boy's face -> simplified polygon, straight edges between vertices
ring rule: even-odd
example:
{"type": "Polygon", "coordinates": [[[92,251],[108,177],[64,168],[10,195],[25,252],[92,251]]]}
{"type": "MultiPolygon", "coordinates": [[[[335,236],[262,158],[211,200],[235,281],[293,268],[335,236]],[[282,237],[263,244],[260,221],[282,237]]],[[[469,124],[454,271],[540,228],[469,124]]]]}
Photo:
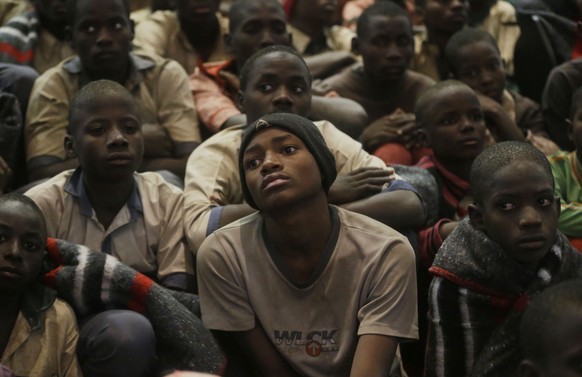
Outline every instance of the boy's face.
{"type": "Polygon", "coordinates": [[[378,15],[369,18],[369,22],[361,36],[360,35],[354,45],[356,51],[362,55],[366,75],[375,82],[386,83],[391,83],[399,81],[403,76],[408,66],[414,52],[414,43],[411,26],[407,17],[401,16],[393,17],[378,15]]]}
{"type": "Polygon", "coordinates": [[[141,163],[143,155],[143,138],[140,121],[136,113],[135,105],[124,98],[114,95],[106,98],[102,96],[95,99],[93,103],[78,111],[73,120],[75,125],[72,131],[70,147],[77,157],[84,173],[88,176],[106,181],[117,181],[131,176],[141,163]]]}
{"type": "Polygon", "coordinates": [[[323,193],[322,179],[320,171],[316,161],[301,139],[288,131],[277,128],[268,128],[258,132],[248,145],[244,153],[243,160],[246,183],[253,198],[259,208],[264,211],[275,209],[287,205],[301,202],[323,193]]]}
{"type": "Polygon", "coordinates": [[[482,198],[483,202],[476,206],[471,206],[470,213],[473,225],[484,232],[494,241],[499,244],[504,251],[526,268],[532,270],[536,269],[540,261],[547,253],[555,241],[559,212],[559,202],[555,197],[551,178],[544,169],[534,162],[525,160],[517,160],[500,169],[491,177],[486,196],[482,198]]]}
{"type": "Polygon", "coordinates": [[[426,3],[424,11],[424,21],[427,29],[440,33],[452,34],[464,27],[468,19],[469,4],[467,0],[426,0],[426,3]]]}
{"type": "Polygon", "coordinates": [[[465,162],[474,160],[484,147],[485,134],[486,128],[480,104],[478,98],[468,87],[453,87],[444,89],[426,108],[420,121],[429,144],[438,160],[445,163],[465,162]]]}
{"type": "Polygon", "coordinates": [[[92,77],[97,78],[108,77],[112,74],[118,73],[126,68],[133,35],[133,27],[127,15],[127,11],[124,7],[121,0],[78,0],[74,25],[72,31],[72,43],[81,60],[84,70],[88,71],[92,77]]]}
{"type": "Polygon", "coordinates": [[[479,41],[460,47],[455,55],[455,68],[457,79],[465,83],[473,89],[501,103],[506,82],[503,64],[500,55],[491,43],[484,41],[479,41]]]}
{"type": "Polygon", "coordinates": [[[546,353],[544,360],[538,362],[542,371],[539,377],[582,377],[582,313],[574,308],[570,309],[567,308],[565,313],[560,317],[560,322],[556,323],[550,334],[550,339],[545,339],[544,349],[546,353]]]}
{"type": "Polygon", "coordinates": [[[28,206],[16,201],[6,201],[0,203],[0,293],[19,293],[39,276],[44,256],[44,247],[46,240],[46,233],[43,222],[28,206]]]}
{"type": "Polygon", "coordinates": [[[225,42],[230,47],[239,67],[240,67],[256,52],[265,47],[273,45],[284,45],[289,46],[291,43],[291,37],[287,30],[285,14],[280,6],[267,2],[260,1],[253,5],[250,5],[235,15],[238,24],[231,35],[225,35],[225,42]]]}
{"type": "Polygon", "coordinates": [[[52,22],[61,22],[66,25],[66,0],[34,0],[33,3],[43,21],[46,20],[52,22]]]}
{"type": "Polygon", "coordinates": [[[176,6],[176,11],[180,19],[190,22],[195,22],[200,19],[204,19],[209,17],[213,17],[218,10],[220,4],[220,0],[178,0],[176,6]]]}
{"type": "Polygon", "coordinates": [[[247,86],[239,94],[239,102],[247,116],[247,122],[250,123],[265,115],[279,112],[296,114],[306,117],[310,111],[311,103],[311,90],[308,71],[305,65],[296,56],[286,53],[277,52],[265,55],[256,60],[253,67],[249,72],[247,86]]]}

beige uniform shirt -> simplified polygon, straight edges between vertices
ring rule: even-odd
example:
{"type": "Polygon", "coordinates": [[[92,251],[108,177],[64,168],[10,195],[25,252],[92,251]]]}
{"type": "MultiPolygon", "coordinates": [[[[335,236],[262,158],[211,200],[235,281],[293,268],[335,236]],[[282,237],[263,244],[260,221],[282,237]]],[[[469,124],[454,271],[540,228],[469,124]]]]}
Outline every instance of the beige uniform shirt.
{"type": "Polygon", "coordinates": [[[425,75],[437,82],[441,80],[437,62],[441,55],[439,48],[435,45],[429,43],[427,39],[427,35],[425,31],[424,33],[414,34],[415,44],[415,53],[410,63],[409,68],[414,71],[425,75]]]}
{"type": "Polygon", "coordinates": [[[210,329],[225,331],[247,331],[253,329],[259,321],[272,344],[292,367],[302,376],[349,376],[359,335],[373,334],[412,339],[418,339],[415,258],[413,250],[405,237],[387,226],[365,216],[331,206],[333,230],[321,260],[312,276],[306,283],[299,286],[293,283],[279,253],[264,232],[262,215],[256,213],[219,229],[202,244],[197,257],[198,282],[203,324],[210,329]]]}
{"type": "Polygon", "coordinates": [[[183,195],[179,189],[163,180],[157,173],[135,173],[135,190],[126,204],[115,217],[108,229],[104,228],[97,218],[85,190],[80,170],[68,170],[29,190],[26,194],[34,200],[45,215],[49,237],[62,239],[111,254],[124,263],[164,284],[184,288],[193,273],[192,253],[188,249],[184,238],[183,219],[183,195]]]}
{"type": "Polygon", "coordinates": [[[33,68],[40,74],[46,72],[47,70],[56,66],[64,60],[76,54],[71,46],[69,41],[63,41],[59,40],[49,32],[41,28],[36,46],[33,64],[33,68]]]}
{"type": "MultiPolygon", "coordinates": [[[[132,71],[125,86],[134,96],[142,122],[162,127],[172,144],[201,142],[197,116],[189,87],[187,75],[181,66],[173,61],[152,56],[131,54],[132,71]]],[[[36,81],[32,90],[26,117],[25,134],[28,161],[42,156],[44,161],[34,165],[41,166],[66,159],[63,141],[67,133],[67,120],[69,104],[82,83],[86,83],[79,58],[75,56],[65,61],[41,75],[36,81]]],[[[144,155],[150,154],[145,150],[144,155]]]]}
{"type": "MultiPolygon", "coordinates": [[[[162,57],[175,60],[185,69],[188,74],[192,74],[196,67],[196,62],[197,58],[196,53],[185,34],[181,30],[180,23],[175,12],[171,11],[158,11],[153,13],[146,19],[140,22],[136,27],[134,43],[135,51],[143,51],[156,54],[162,57]]],[[[227,32],[228,26],[226,19],[217,14],[221,26],[220,32],[215,41],[213,51],[209,57],[208,62],[227,60],[231,58],[223,41],[225,32],[227,32]]]]}
{"type": "MultiPolygon", "coordinates": [[[[186,234],[192,250],[196,252],[206,237],[208,229],[216,229],[216,223],[220,218],[220,211],[222,207],[218,207],[213,197],[218,197],[230,204],[240,204],[244,202],[239,178],[238,155],[243,132],[245,126],[241,125],[224,130],[214,135],[194,150],[187,162],[184,193],[186,234]]],[[[364,167],[386,167],[385,163],[378,158],[370,155],[362,149],[361,144],[339,130],[329,122],[325,121],[313,122],[322,134],[336,161],[338,175],[344,175],[354,170],[364,167]]]]}
{"type": "Polygon", "coordinates": [[[0,363],[8,368],[17,376],[44,377],[72,377],[83,376],[77,361],[76,352],[77,341],[79,337],[75,316],[71,308],[60,299],[56,299],[52,305],[41,313],[41,327],[33,329],[21,311],[18,316],[0,363]]]}
{"type": "Polygon", "coordinates": [[[516,43],[521,33],[516,17],[516,11],[512,4],[505,1],[499,0],[490,10],[489,16],[484,20],[482,24],[477,26],[478,28],[486,31],[494,37],[498,44],[501,56],[504,62],[506,71],[509,75],[513,75],[514,71],[514,52],[516,43]]]}
{"type": "MultiPolygon", "coordinates": [[[[337,25],[324,29],[328,50],[329,51],[351,51],[352,39],[357,35],[351,30],[342,26],[337,25]]],[[[311,39],[307,34],[289,24],[287,25],[288,29],[292,36],[292,43],[296,50],[303,54],[311,39]]]]}

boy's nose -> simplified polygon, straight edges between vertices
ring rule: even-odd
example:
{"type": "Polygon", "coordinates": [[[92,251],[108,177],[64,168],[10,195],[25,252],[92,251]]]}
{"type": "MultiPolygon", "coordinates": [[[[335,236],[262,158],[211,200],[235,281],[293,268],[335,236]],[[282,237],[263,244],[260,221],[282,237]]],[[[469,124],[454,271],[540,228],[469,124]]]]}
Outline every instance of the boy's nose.
{"type": "Polygon", "coordinates": [[[261,47],[262,48],[274,45],[274,40],[273,36],[271,32],[267,27],[263,32],[261,36],[260,48],[261,47]]]}
{"type": "Polygon", "coordinates": [[[117,127],[113,127],[111,131],[108,136],[108,144],[111,145],[126,145],[128,142],[126,137],[117,127]]]}
{"type": "Polygon", "coordinates": [[[96,43],[100,45],[103,44],[108,44],[112,42],[111,34],[107,27],[101,27],[98,33],[96,43]]]}
{"type": "Polygon", "coordinates": [[[281,106],[281,105],[285,106],[289,106],[293,105],[293,100],[290,94],[288,89],[283,86],[277,90],[274,97],[273,102],[276,105],[281,106]]]}
{"type": "Polygon", "coordinates": [[[277,154],[273,152],[268,151],[265,155],[262,166],[261,167],[261,173],[264,175],[269,173],[280,168],[282,166],[279,159],[277,154]]]}
{"type": "Polygon", "coordinates": [[[22,256],[21,255],[21,250],[20,248],[17,240],[9,240],[11,241],[5,243],[3,249],[2,247],[2,252],[3,256],[5,259],[16,260],[21,260],[22,256]]]}
{"type": "Polygon", "coordinates": [[[536,209],[531,206],[525,206],[522,210],[520,216],[520,227],[535,227],[541,225],[542,221],[540,220],[542,219],[539,213],[536,209]]]}

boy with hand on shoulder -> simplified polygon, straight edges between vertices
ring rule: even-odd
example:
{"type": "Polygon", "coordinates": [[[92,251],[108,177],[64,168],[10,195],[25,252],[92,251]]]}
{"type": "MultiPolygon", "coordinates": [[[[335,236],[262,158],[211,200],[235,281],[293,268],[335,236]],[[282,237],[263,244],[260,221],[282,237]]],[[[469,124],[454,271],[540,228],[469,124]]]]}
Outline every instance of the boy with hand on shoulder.
{"type": "Polygon", "coordinates": [[[240,182],[246,202],[260,211],[220,229],[206,239],[198,252],[197,264],[203,322],[207,327],[220,333],[224,340],[244,351],[263,376],[385,376],[389,374],[399,341],[417,338],[415,260],[413,251],[405,237],[375,220],[328,204],[327,193],[337,174],[335,159],[316,126],[306,119],[294,114],[275,113],[259,118],[245,130],[238,155],[240,182]]]}
{"type": "Polygon", "coordinates": [[[414,107],[417,100],[424,91],[435,83],[431,78],[407,69],[414,52],[414,42],[411,22],[405,9],[391,2],[379,2],[366,9],[358,20],[357,37],[352,40],[352,48],[355,53],[361,54],[363,62],[314,85],[314,91],[325,93],[336,93],[340,96],[352,99],[364,107],[368,115],[370,123],[363,131],[360,137],[365,150],[375,153],[387,163],[411,165],[421,157],[412,158],[418,148],[414,148],[417,127],[413,114],[414,107]]]}
{"type": "Polygon", "coordinates": [[[460,31],[451,37],[445,49],[445,57],[448,68],[453,78],[464,82],[477,92],[488,128],[496,141],[505,140],[527,140],[548,155],[555,153],[560,149],[549,138],[546,125],[543,118],[538,104],[527,98],[513,91],[505,89],[506,85],[506,75],[499,49],[496,42],[490,34],[483,30],[468,28],[460,31]]]}
{"type": "Polygon", "coordinates": [[[4,367],[9,368],[16,376],[30,376],[34,377],[57,376],[73,377],[82,376],[77,360],[76,351],[79,334],[74,313],[68,305],[56,297],[56,292],[45,287],[40,281],[47,237],[45,221],[42,213],[35,203],[28,197],[15,194],[0,195],[0,299],[2,303],[0,310],[0,350],[2,370],[0,374],[4,375],[4,367]]]}
{"type": "Polygon", "coordinates": [[[561,210],[558,226],[561,232],[568,236],[570,241],[578,250],[582,250],[582,134],[582,88],[575,91],[571,103],[571,110],[569,120],[569,136],[576,149],[572,152],[560,152],[557,154],[549,157],[556,188],[555,193],[560,198],[561,210]]]}
{"type": "Polygon", "coordinates": [[[554,182],[548,161],[539,150],[527,143],[511,141],[499,143],[487,148],[475,160],[471,169],[471,184],[474,200],[469,207],[469,218],[461,222],[440,249],[430,270],[434,276],[429,293],[429,335],[425,376],[506,376],[515,374],[519,363],[517,334],[520,317],[531,297],[551,286],[565,280],[582,277],[582,256],[570,244],[565,236],[558,231],[559,203],[554,194],[554,182]]]}

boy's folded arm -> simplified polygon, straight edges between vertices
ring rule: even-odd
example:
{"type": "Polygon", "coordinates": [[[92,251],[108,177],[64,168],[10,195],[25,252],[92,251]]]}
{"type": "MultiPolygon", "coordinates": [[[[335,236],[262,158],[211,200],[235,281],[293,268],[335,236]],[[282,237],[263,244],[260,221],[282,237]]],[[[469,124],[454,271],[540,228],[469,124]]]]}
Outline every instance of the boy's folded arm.
{"type": "Polygon", "coordinates": [[[377,377],[386,376],[389,374],[394,358],[398,344],[398,339],[394,337],[383,335],[370,334],[360,335],[352,364],[350,376],[356,377],[360,376],[377,377]]]}

